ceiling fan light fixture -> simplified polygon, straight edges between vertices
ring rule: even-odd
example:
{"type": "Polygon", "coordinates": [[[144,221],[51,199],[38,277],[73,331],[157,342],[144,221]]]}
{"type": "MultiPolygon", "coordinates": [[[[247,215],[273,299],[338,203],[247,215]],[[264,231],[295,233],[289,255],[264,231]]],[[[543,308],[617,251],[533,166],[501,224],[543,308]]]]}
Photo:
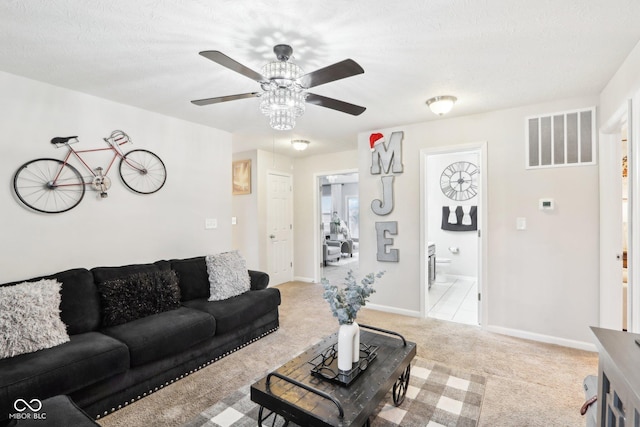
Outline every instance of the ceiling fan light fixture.
{"type": "Polygon", "coordinates": [[[294,128],[296,123],[296,119],[304,113],[305,109],[305,102],[306,94],[297,82],[297,79],[303,75],[302,69],[296,64],[283,60],[269,63],[262,67],[262,75],[269,79],[269,83],[263,83],[261,88],[265,91],[261,96],[260,109],[262,113],[269,117],[269,122],[271,127],[276,130],[290,130],[294,128]]]}
{"type": "Polygon", "coordinates": [[[271,62],[262,67],[261,73],[255,71],[232,59],[218,50],[200,51],[200,55],[214,62],[255,81],[260,85],[261,91],[193,100],[192,104],[202,106],[249,98],[260,98],[259,108],[261,112],[269,118],[270,126],[276,130],[290,130],[294,128],[298,117],[304,114],[306,102],[356,116],[362,114],[367,108],[331,98],[307,92],[308,89],[334,81],[364,73],[362,67],[353,60],[348,59],[306,74],[299,66],[288,61],[293,52],[291,46],[283,44],[275,45],[273,49],[278,61],[271,62]]]}
{"type": "Polygon", "coordinates": [[[288,87],[294,84],[296,80],[304,74],[303,70],[296,64],[290,62],[279,61],[268,63],[262,67],[261,74],[277,85],[279,87],[288,87]]]}
{"type": "Polygon", "coordinates": [[[446,95],[444,96],[438,96],[428,99],[426,103],[434,114],[441,116],[449,112],[453,107],[457,99],[455,96],[446,95]]]}
{"type": "Polygon", "coordinates": [[[269,115],[269,123],[271,127],[276,130],[286,131],[294,128],[296,124],[296,119],[289,111],[285,110],[276,110],[269,115]]]}
{"type": "Polygon", "coordinates": [[[293,148],[298,151],[302,151],[306,150],[310,142],[308,140],[296,139],[297,140],[292,140],[291,143],[293,148]]]}
{"type": "Polygon", "coordinates": [[[286,88],[278,88],[273,90],[267,91],[261,96],[260,109],[262,113],[268,117],[270,125],[273,129],[280,130],[290,130],[294,128],[296,123],[296,119],[304,113],[306,107],[305,100],[305,94],[304,92],[286,88]]]}

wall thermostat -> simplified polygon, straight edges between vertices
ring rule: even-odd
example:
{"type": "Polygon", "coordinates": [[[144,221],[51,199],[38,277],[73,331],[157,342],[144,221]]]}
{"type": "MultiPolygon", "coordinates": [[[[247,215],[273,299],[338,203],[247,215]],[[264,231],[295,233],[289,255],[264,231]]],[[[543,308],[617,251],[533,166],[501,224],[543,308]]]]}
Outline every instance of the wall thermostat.
{"type": "Polygon", "coordinates": [[[555,204],[553,199],[540,199],[539,202],[539,209],[542,210],[552,210],[555,208],[555,204]]]}

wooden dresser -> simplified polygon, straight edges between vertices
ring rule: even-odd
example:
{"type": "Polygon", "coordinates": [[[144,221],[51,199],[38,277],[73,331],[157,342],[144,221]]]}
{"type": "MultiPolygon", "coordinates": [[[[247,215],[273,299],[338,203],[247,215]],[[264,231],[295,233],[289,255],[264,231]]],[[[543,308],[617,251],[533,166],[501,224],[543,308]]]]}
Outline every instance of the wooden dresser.
{"type": "Polygon", "coordinates": [[[598,427],[640,427],[640,345],[636,344],[635,340],[640,339],[640,335],[624,332],[593,327],[591,328],[597,339],[596,344],[599,352],[598,387],[598,427]]]}

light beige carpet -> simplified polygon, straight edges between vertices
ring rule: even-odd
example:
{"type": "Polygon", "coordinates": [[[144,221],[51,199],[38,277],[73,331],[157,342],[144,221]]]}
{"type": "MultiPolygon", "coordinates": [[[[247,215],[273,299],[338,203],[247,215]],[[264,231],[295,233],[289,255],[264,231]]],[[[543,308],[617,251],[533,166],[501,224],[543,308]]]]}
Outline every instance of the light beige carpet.
{"type": "MultiPolygon", "coordinates": [[[[477,327],[458,324],[432,319],[419,319],[364,309],[358,315],[358,322],[396,331],[418,344],[418,357],[482,375],[487,378],[484,399],[479,421],[479,426],[584,426],[585,421],[578,411],[585,400],[581,382],[585,376],[597,374],[597,353],[578,350],[524,340],[482,331],[477,327]]],[[[337,329],[337,321],[332,317],[327,304],[322,298],[322,285],[292,282],[279,286],[283,300],[280,310],[281,327],[278,331],[175,383],[98,421],[103,427],[181,426],[226,396],[247,385],[337,329]]]]}

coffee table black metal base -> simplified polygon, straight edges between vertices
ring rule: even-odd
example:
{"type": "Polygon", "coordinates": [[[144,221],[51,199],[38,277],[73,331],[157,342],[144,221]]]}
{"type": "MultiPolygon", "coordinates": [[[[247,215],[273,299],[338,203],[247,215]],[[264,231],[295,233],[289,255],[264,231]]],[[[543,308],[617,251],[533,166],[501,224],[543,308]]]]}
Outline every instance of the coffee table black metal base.
{"type": "Polygon", "coordinates": [[[261,406],[259,416],[259,425],[271,425],[285,426],[290,422],[303,426],[367,426],[371,415],[388,392],[392,390],[394,404],[398,406],[404,401],[410,377],[410,364],[416,353],[416,344],[405,340],[402,336],[393,332],[360,324],[361,332],[360,343],[376,348],[375,357],[363,365],[357,377],[347,385],[326,379],[312,372],[316,362],[311,362],[337,342],[337,334],[333,334],[255,383],[251,387],[251,399],[261,406]]]}

